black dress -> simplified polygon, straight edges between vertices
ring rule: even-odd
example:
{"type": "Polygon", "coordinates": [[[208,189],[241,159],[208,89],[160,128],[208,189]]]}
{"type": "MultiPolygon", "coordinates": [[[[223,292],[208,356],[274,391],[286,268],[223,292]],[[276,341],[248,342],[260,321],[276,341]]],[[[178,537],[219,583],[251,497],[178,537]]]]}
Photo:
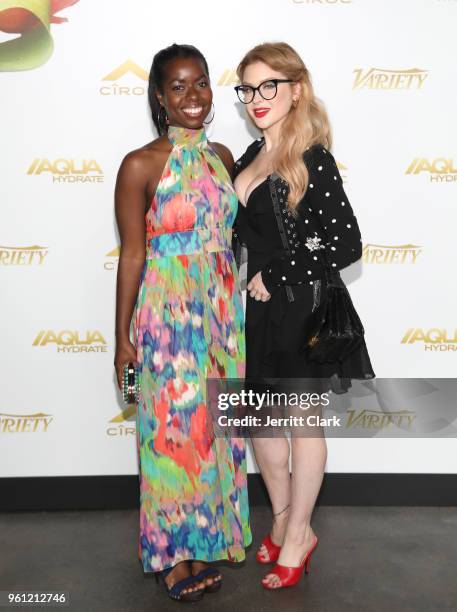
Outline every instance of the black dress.
{"type": "MultiPolygon", "coordinates": [[[[326,254],[334,270],[339,270],[358,260],[362,253],[361,237],[356,218],[343,188],[342,180],[333,155],[324,146],[317,144],[306,150],[303,157],[309,173],[309,183],[307,191],[299,204],[297,219],[292,216],[286,207],[288,184],[279,177],[269,176],[251,192],[245,207],[240,202],[234,228],[234,249],[239,259],[240,247],[245,246],[248,252],[247,283],[258,271],[262,271],[262,281],[272,296],[267,302],[257,301],[246,291],[246,379],[256,381],[289,378],[299,378],[327,380],[327,387],[338,393],[346,391],[351,385],[350,379],[370,379],[375,377],[365,342],[343,361],[320,364],[306,361],[299,349],[303,342],[302,332],[311,313],[317,281],[323,278],[323,266],[313,250],[315,245],[325,245],[326,254]],[[273,180],[280,210],[274,210],[271,186],[273,180]]],[[[251,144],[243,156],[236,162],[234,178],[253,161],[265,140],[259,139],[251,144]]]]}

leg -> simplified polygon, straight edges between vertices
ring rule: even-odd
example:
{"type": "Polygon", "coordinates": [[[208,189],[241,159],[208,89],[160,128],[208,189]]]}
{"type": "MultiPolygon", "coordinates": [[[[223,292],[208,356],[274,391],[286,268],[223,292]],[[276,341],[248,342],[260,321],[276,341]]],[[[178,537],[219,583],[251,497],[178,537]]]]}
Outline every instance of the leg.
{"type": "MultiPolygon", "coordinates": [[[[286,437],[270,438],[257,438],[253,437],[252,440],[254,451],[256,461],[268,491],[273,510],[273,514],[279,514],[274,519],[273,525],[271,531],[271,538],[274,543],[278,545],[282,545],[286,526],[290,508],[285,509],[290,503],[291,489],[289,467],[290,445],[286,437]]],[[[266,558],[267,556],[267,549],[262,545],[258,552],[266,558]]]]}
{"type": "MultiPolygon", "coordinates": [[[[291,504],[288,522],[283,544],[278,561],[279,564],[291,567],[298,567],[305,554],[313,544],[315,536],[310,524],[313,508],[322,483],[327,454],[327,448],[325,436],[313,438],[309,437],[295,437],[291,439],[292,453],[292,471],[291,504]]],[[[271,584],[280,584],[277,576],[268,573],[264,578],[271,584]]]]}

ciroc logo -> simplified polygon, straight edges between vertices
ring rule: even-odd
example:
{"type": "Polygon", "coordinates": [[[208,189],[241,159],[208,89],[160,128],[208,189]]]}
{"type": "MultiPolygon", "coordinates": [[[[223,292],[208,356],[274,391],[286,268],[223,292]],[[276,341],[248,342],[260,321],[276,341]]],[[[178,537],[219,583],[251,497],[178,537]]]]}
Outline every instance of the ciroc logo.
{"type": "Polygon", "coordinates": [[[347,173],[347,168],[345,165],[338,161],[336,161],[336,164],[341,176],[343,183],[347,183],[347,178],[346,171],[347,173]]]}
{"type": "Polygon", "coordinates": [[[235,70],[231,68],[224,70],[224,71],[218,80],[217,83],[218,86],[234,86],[240,83],[235,70]]]}
{"type": "Polygon", "coordinates": [[[141,96],[145,94],[146,90],[144,83],[148,81],[149,75],[143,68],[129,59],[122,64],[103,77],[102,80],[108,83],[99,87],[99,94],[106,96],[123,96],[128,95],[141,96]],[[133,85],[119,85],[117,82],[125,77],[130,78],[131,82],[133,76],[133,85]],[[138,84],[139,79],[142,83],[138,84]]]}
{"type": "Polygon", "coordinates": [[[136,405],[133,404],[126,407],[117,415],[108,422],[113,425],[107,426],[106,432],[108,436],[113,437],[136,436],[136,421],[132,426],[131,422],[136,420],[136,405]]]}
{"type": "Polygon", "coordinates": [[[104,269],[110,271],[115,270],[117,267],[120,254],[120,246],[119,246],[114,249],[106,254],[106,258],[104,264],[104,269]]]}

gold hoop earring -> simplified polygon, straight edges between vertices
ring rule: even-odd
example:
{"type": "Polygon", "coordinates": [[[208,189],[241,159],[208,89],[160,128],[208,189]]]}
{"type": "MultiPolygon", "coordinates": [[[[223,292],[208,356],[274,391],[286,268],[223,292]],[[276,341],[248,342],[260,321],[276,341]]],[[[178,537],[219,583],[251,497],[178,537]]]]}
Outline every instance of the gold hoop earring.
{"type": "Polygon", "coordinates": [[[213,120],[215,115],[215,111],[214,102],[212,103],[212,107],[213,113],[211,119],[208,121],[204,121],[202,122],[206,125],[209,125],[213,120]]]}

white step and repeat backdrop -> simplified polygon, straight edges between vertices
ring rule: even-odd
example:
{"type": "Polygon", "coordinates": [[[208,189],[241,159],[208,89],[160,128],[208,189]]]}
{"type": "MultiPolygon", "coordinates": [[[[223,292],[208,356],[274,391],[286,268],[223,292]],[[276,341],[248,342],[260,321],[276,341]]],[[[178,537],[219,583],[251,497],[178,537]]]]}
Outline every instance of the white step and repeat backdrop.
{"type": "MultiPolygon", "coordinates": [[[[245,51],[261,41],[285,40],[297,49],[312,73],[316,93],[326,103],[334,130],[334,152],[363,234],[364,259],[343,272],[366,329],[367,342],[377,377],[454,377],[457,368],[455,249],[457,162],[455,69],[457,2],[450,0],[239,0],[224,1],[70,0],[59,3],[48,0],[0,0],[0,104],[1,172],[0,251],[1,315],[0,476],[137,474],[134,406],[124,409],[114,382],[114,343],[115,284],[119,245],[113,210],[113,187],[122,156],[154,138],[147,103],[147,79],[153,53],[174,42],[195,44],[209,61],[216,111],[208,136],[229,146],[237,158],[253,138],[236,102],[234,69],[245,51]]],[[[457,472],[457,456],[453,439],[370,439],[329,439],[329,472],[457,472]]],[[[250,456],[250,471],[257,470],[250,456]]]]}

